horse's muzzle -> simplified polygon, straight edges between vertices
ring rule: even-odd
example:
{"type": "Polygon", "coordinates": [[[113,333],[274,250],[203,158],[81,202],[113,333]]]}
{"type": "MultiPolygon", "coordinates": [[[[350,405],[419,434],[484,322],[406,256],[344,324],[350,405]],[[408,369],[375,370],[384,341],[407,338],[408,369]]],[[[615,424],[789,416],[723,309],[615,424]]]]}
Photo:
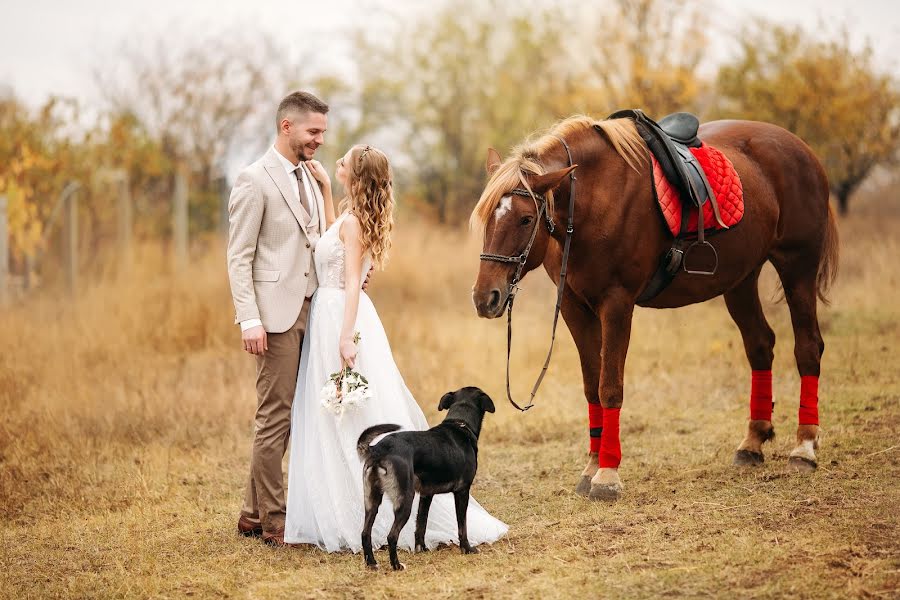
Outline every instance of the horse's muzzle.
{"type": "Polygon", "coordinates": [[[494,288],[486,291],[473,290],[473,302],[478,316],[482,318],[497,318],[503,315],[506,304],[506,295],[498,288],[494,288]]]}

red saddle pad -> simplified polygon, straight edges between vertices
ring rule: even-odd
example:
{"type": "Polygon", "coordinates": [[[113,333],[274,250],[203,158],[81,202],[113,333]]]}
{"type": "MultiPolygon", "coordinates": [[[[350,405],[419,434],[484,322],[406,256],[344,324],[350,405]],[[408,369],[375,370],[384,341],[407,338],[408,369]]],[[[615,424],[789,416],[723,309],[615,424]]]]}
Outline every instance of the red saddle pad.
{"type": "MultiPolygon", "coordinates": [[[[705,173],[718,202],[720,214],[725,225],[731,227],[739,223],[744,214],[744,201],[741,181],[731,161],[721,152],[715,148],[704,143],[698,148],[689,148],[697,159],[705,173]]],[[[653,166],[653,184],[662,214],[673,236],[677,236],[681,230],[682,220],[682,201],[677,191],[666,179],[656,158],[651,154],[653,166]]],[[[711,233],[721,229],[715,219],[710,201],[704,204],[704,217],[705,231],[711,233]]],[[[698,210],[694,208],[689,212],[688,232],[696,233],[698,225],[698,210]]]]}

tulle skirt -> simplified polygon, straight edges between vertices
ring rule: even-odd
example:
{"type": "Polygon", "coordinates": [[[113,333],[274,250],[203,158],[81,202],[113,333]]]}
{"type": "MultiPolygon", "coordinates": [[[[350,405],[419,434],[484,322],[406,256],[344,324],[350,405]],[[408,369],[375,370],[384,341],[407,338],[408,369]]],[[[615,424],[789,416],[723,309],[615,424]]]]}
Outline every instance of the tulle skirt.
{"type": "MultiPolygon", "coordinates": [[[[375,424],[396,423],[404,430],[426,430],[429,426],[420,408],[406,386],[396,365],[383,327],[372,303],[365,293],[361,293],[356,328],[360,335],[355,369],[367,378],[373,388],[373,397],[362,405],[349,408],[340,418],[320,405],[320,392],[331,374],[340,370],[339,337],[344,315],[345,293],[342,289],[320,287],[312,299],[309,322],[303,345],[297,388],[292,410],[292,437],[289,467],[285,541],[289,543],[310,543],[330,552],[348,549],[358,553],[361,549],[361,533],[364,516],[362,466],[355,445],[363,430],[375,424]]],[[[453,494],[435,495],[430,509],[425,543],[430,550],[441,543],[459,543],[453,494]]],[[[495,541],[507,533],[508,527],[488,513],[471,497],[467,514],[468,539],[471,545],[495,541]]],[[[373,546],[383,546],[393,521],[393,509],[385,495],[372,531],[373,546]]],[[[418,494],[410,518],[401,533],[398,544],[402,549],[413,550],[418,494]]]]}

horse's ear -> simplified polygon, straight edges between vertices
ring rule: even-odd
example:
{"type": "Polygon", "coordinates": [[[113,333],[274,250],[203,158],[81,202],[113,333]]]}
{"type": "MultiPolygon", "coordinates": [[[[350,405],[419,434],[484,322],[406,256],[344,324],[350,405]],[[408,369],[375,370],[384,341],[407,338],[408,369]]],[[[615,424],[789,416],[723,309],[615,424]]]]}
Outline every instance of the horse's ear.
{"type": "Polygon", "coordinates": [[[491,176],[494,174],[499,167],[502,161],[499,153],[493,148],[489,146],[488,150],[486,162],[486,170],[488,175],[491,176]]]}
{"type": "Polygon", "coordinates": [[[561,183],[563,179],[573,171],[578,165],[576,164],[569,167],[543,174],[543,175],[532,176],[529,183],[536,194],[543,194],[549,190],[555,189],[561,183]]]}

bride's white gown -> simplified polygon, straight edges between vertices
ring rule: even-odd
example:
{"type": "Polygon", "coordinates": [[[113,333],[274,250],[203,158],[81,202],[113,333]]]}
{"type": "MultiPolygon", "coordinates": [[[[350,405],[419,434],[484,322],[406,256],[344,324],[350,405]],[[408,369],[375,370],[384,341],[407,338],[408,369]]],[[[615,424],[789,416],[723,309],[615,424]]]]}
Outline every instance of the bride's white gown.
{"type": "MultiPolygon", "coordinates": [[[[339,338],[344,316],[344,248],[339,236],[342,217],[318,240],[314,256],[319,287],[312,300],[309,322],[303,345],[296,395],[293,403],[285,541],[289,543],[310,543],[331,552],[347,549],[357,552],[361,550],[361,531],[364,518],[362,468],[355,445],[363,430],[375,424],[397,423],[405,430],[426,430],[429,426],[420,408],[406,386],[396,365],[383,327],[372,303],[365,293],[361,292],[356,326],[360,339],[355,367],[374,387],[374,396],[360,406],[350,408],[340,418],[320,406],[319,394],[330,374],[340,370],[339,338]]],[[[458,532],[452,493],[435,495],[430,511],[425,541],[429,550],[441,543],[458,543],[458,532]]],[[[468,538],[471,545],[494,541],[507,533],[507,526],[487,513],[473,498],[469,501],[467,517],[468,538]]],[[[377,548],[384,545],[393,520],[392,508],[386,496],[372,531],[373,546],[377,548]]],[[[398,547],[412,551],[418,501],[417,497],[409,520],[400,535],[398,547]]],[[[363,278],[369,269],[371,259],[366,255],[362,270],[363,278]]]]}

